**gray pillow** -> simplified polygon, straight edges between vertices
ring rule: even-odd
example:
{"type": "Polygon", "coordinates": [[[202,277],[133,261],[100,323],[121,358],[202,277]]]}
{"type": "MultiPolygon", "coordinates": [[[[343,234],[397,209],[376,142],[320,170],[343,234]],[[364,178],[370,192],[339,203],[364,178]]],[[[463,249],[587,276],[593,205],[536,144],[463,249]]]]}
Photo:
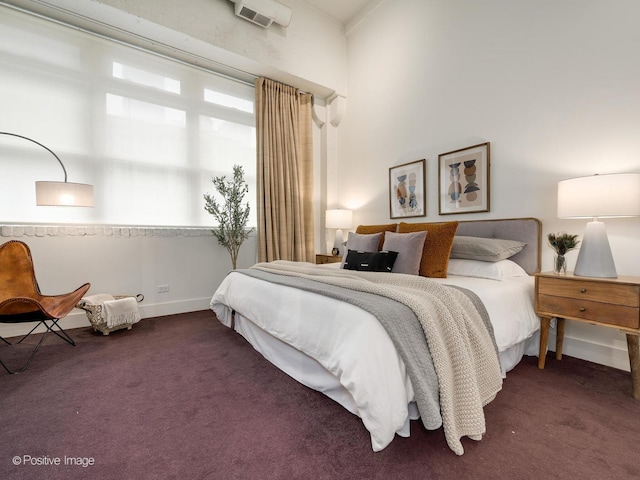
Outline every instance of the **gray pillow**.
{"type": "Polygon", "coordinates": [[[380,240],[383,234],[382,233],[370,234],[359,234],[349,231],[345,252],[343,256],[340,268],[344,268],[345,261],[349,250],[353,250],[367,252],[378,252],[380,240]]]}
{"type": "Polygon", "coordinates": [[[496,262],[510,257],[521,251],[526,245],[526,243],[512,240],[463,236],[455,236],[453,242],[450,258],[477,260],[491,262],[496,262]]]}
{"type": "Polygon", "coordinates": [[[392,269],[392,273],[401,273],[415,275],[419,274],[420,267],[425,240],[428,232],[426,231],[409,233],[402,233],[386,232],[384,241],[383,250],[399,252],[392,269]]]}

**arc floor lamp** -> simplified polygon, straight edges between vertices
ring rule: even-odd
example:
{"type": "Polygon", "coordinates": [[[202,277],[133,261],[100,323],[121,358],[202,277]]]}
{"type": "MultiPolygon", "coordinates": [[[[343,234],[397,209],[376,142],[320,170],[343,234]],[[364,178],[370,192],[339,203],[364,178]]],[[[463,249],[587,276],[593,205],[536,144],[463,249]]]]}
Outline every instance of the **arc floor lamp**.
{"type": "Polygon", "coordinates": [[[58,162],[62,168],[64,173],[64,182],[48,181],[36,181],[36,204],[39,206],[69,206],[90,207],[94,207],[93,185],[78,183],[68,182],[66,168],[58,156],[50,149],[41,143],[28,137],[8,132],[0,132],[0,135],[6,135],[23,139],[33,143],[47,150],[58,162]]]}

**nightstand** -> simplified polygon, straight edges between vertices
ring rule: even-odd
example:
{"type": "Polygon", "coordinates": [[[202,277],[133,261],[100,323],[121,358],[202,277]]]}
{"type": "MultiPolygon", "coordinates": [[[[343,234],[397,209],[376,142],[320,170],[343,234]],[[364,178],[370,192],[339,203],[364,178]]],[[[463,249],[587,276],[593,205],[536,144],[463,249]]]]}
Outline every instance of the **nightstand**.
{"type": "Polygon", "coordinates": [[[316,264],[338,263],[342,261],[342,256],[337,256],[326,254],[316,254],[316,264]]]}
{"type": "Polygon", "coordinates": [[[538,368],[543,369],[545,364],[545,358],[551,320],[554,316],[557,320],[556,359],[561,360],[566,319],[578,321],[617,329],[626,334],[633,388],[633,397],[640,400],[640,357],[639,346],[640,324],[640,277],[623,276],[613,279],[609,278],[579,277],[572,274],[560,275],[553,273],[538,273],[535,277],[535,311],[541,318],[541,327],[538,368]]]}

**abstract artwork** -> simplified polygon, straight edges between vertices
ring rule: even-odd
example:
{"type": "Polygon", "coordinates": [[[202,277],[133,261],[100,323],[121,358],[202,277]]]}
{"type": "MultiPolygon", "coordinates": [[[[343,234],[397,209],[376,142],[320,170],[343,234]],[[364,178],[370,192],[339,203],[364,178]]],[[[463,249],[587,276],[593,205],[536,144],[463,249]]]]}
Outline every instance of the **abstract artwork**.
{"type": "Polygon", "coordinates": [[[390,210],[390,218],[402,218],[426,216],[425,159],[389,168],[389,188],[390,210]]]}
{"type": "Polygon", "coordinates": [[[489,178],[490,156],[490,144],[488,142],[439,155],[439,167],[438,171],[439,185],[439,215],[484,212],[489,212],[489,178]]]}

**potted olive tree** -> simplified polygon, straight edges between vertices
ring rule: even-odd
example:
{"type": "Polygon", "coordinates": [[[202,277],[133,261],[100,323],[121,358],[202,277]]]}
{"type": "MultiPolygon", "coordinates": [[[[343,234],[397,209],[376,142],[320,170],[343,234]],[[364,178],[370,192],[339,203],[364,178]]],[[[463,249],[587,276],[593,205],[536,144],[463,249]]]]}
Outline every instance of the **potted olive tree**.
{"type": "Polygon", "coordinates": [[[245,182],[243,168],[237,164],[233,166],[233,179],[228,181],[226,175],[212,178],[213,183],[218,193],[222,198],[222,202],[218,203],[214,197],[208,194],[204,194],[205,204],[204,209],[213,216],[219,227],[212,230],[219,243],[228,251],[231,256],[232,268],[236,269],[239,250],[244,240],[248,238],[254,229],[246,227],[250,211],[249,203],[243,204],[245,195],[248,191],[248,186],[245,182]]]}

